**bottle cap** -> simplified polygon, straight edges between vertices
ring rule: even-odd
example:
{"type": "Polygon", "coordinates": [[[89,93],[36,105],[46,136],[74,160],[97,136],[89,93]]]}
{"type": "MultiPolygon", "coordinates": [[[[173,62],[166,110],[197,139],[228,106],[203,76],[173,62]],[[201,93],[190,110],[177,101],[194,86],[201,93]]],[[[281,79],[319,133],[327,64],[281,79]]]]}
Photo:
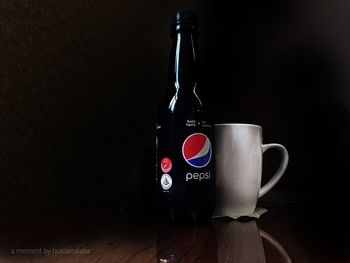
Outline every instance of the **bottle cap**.
{"type": "Polygon", "coordinates": [[[192,12],[188,11],[178,11],[172,16],[171,21],[171,33],[182,30],[191,31],[192,31],[197,34],[199,33],[198,30],[198,19],[196,14],[192,12]]]}

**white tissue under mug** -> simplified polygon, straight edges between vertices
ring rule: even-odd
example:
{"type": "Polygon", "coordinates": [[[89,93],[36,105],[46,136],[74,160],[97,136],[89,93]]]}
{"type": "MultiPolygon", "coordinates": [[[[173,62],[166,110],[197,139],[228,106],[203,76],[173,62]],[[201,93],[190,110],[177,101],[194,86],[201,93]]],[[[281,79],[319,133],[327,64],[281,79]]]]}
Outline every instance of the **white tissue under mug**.
{"type": "Polygon", "coordinates": [[[286,148],[279,144],[262,144],[262,129],[259,125],[243,124],[215,124],[216,170],[216,205],[214,217],[223,216],[228,216],[233,218],[237,218],[241,216],[249,216],[254,213],[258,198],[264,195],[275,186],[282,176],[286,169],[289,157],[286,148]],[[261,187],[262,165],[262,156],[264,152],[271,148],[276,148],[282,155],[282,160],[278,170],[268,183],[261,187]]]}

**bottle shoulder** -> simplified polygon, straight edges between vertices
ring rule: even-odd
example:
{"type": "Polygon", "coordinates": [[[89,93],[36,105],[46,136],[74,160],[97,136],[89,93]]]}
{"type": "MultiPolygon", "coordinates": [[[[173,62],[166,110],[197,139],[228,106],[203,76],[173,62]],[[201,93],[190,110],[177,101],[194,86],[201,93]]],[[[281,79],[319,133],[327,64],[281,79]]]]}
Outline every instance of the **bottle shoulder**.
{"type": "Polygon", "coordinates": [[[198,112],[202,112],[204,108],[202,101],[194,89],[190,91],[186,92],[179,89],[173,89],[169,88],[161,100],[159,109],[166,112],[175,114],[176,113],[198,112]]]}
{"type": "Polygon", "coordinates": [[[159,123],[171,121],[178,121],[183,122],[181,121],[188,120],[205,121],[209,123],[212,123],[211,119],[209,115],[206,110],[204,110],[202,106],[196,107],[198,106],[188,105],[179,105],[173,109],[170,109],[167,105],[160,107],[159,106],[157,117],[157,123],[159,123]]]}

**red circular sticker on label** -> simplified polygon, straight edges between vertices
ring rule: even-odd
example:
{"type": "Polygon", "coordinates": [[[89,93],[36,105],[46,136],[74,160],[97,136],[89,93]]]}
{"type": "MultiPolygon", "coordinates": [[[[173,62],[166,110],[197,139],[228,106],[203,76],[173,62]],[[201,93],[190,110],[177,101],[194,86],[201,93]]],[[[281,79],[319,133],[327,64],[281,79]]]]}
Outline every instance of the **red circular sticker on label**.
{"type": "Polygon", "coordinates": [[[161,169],[164,173],[168,173],[172,168],[172,163],[170,159],[166,157],[164,157],[161,162],[161,169]]]}

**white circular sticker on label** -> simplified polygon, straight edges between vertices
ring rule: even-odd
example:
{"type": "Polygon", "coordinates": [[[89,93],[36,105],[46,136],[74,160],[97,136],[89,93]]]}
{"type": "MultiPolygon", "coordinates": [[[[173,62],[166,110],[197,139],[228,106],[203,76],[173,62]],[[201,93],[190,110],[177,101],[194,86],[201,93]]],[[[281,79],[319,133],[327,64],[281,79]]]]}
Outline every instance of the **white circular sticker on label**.
{"type": "Polygon", "coordinates": [[[172,184],[172,179],[170,175],[168,174],[163,174],[160,181],[161,185],[164,190],[167,190],[171,188],[172,184]]]}

